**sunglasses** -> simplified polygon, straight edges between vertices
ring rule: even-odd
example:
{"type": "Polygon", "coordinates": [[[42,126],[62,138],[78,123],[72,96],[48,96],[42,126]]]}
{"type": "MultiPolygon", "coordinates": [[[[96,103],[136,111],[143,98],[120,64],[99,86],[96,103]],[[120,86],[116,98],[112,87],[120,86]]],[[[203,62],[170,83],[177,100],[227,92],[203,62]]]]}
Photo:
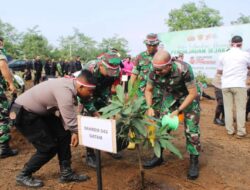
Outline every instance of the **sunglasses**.
{"type": "Polygon", "coordinates": [[[151,47],[155,47],[159,45],[157,44],[153,44],[155,45],[151,44],[147,44],[147,46],[151,47]]]}
{"type": "Polygon", "coordinates": [[[171,64],[169,64],[161,68],[158,68],[154,67],[154,71],[157,72],[162,72],[171,67],[171,64]]]}

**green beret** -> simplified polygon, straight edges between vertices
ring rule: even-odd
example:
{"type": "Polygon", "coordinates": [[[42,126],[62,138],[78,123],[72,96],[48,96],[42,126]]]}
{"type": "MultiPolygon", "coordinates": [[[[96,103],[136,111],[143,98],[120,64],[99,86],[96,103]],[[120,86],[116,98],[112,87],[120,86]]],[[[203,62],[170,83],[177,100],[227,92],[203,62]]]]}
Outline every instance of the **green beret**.
{"type": "Polygon", "coordinates": [[[118,53],[110,52],[106,52],[108,53],[103,53],[100,57],[100,59],[112,66],[116,66],[120,65],[121,61],[120,57],[116,54],[118,53]]]}

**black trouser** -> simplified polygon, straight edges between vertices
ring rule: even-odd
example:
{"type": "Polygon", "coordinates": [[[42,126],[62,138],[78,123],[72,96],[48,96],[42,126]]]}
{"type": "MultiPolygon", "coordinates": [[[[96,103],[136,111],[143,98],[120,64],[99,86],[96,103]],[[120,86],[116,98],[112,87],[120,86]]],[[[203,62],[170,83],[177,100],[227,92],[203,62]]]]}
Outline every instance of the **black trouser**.
{"type": "Polygon", "coordinates": [[[66,131],[63,127],[61,120],[57,117],[53,115],[43,116],[39,116],[33,113],[24,110],[20,119],[20,123],[17,128],[33,145],[37,151],[30,159],[26,164],[26,168],[28,168],[29,172],[32,173],[38,170],[58,153],[59,164],[66,160],[70,162],[71,156],[70,144],[71,140],[71,135],[70,131],[66,131]]]}
{"type": "Polygon", "coordinates": [[[42,72],[38,71],[36,73],[35,71],[34,84],[34,85],[38,84],[40,81],[41,77],[41,73],[42,72]]]}
{"type": "Polygon", "coordinates": [[[215,87],[215,94],[217,102],[217,105],[215,111],[215,120],[216,118],[224,120],[224,108],[223,99],[222,90],[218,88],[215,87]]]}
{"type": "Polygon", "coordinates": [[[131,76],[128,76],[128,81],[125,82],[125,93],[129,92],[128,91],[128,84],[131,76]]]}

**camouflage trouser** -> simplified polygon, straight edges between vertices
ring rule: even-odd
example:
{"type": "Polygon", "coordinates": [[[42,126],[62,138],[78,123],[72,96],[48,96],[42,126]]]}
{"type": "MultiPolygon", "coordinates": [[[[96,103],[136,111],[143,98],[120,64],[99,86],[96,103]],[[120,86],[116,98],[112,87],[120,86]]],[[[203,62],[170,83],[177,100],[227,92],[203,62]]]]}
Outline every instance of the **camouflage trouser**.
{"type": "Polygon", "coordinates": [[[0,84],[0,143],[8,142],[10,139],[10,133],[9,135],[10,130],[10,126],[8,112],[9,103],[7,98],[5,94],[4,93],[4,89],[3,89],[0,84]]]}
{"type": "MultiPolygon", "coordinates": [[[[200,141],[200,126],[199,128],[200,113],[199,98],[196,98],[184,111],[183,109],[184,117],[184,122],[185,132],[184,132],[186,139],[186,148],[189,153],[189,154],[198,155],[201,148],[200,141]]],[[[164,107],[161,108],[160,117],[168,113],[170,113],[177,109],[179,107],[180,103],[178,104],[173,104],[172,106],[163,108],[164,107]]],[[[164,105],[167,106],[164,103],[160,105],[164,105]]]]}
{"type": "Polygon", "coordinates": [[[191,105],[187,107],[184,111],[184,122],[185,130],[186,144],[186,148],[189,153],[195,155],[199,155],[200,149],[201,151],[200,136],[200,129],[199,125],[200,115],[200,111],[199,102],[195,101],[193,101],[191,105]]]}

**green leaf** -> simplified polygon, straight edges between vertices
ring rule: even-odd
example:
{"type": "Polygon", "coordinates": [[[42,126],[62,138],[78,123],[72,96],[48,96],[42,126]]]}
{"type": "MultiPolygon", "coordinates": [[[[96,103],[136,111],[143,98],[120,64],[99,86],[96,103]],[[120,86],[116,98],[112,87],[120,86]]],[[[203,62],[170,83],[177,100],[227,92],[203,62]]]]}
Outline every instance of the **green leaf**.
{"type": "Polygon", "coordinates": [[[140,109],[142,104],[145,100],[145,98],[144,97],[140,97],[133,102],[132,112],[136,112],[140,109]]]}
{"type": "Polygon", "coordinates": [[[145,137],[147,136],[147,131],[143,122],[144,121],[142,121],[138,119],[133,119],[132,124],[136,130],[139,134],[145,137]]]}
{"type": "Polygon", "coordinates": [[[154,121],[158,123],[161,123],[161,119],[155,118],[156,117],[146,116],[147,119],[150,120],[154,121]]]}
{"type": "Polygon", "coordinates": [[[168,134],[167,131],[167,126],[162,126],[158,128],[157,127],[156,134],[158,136],[163,136],[167,134],[168,134]]]}
{"type": "Polygon", "coordinates": [[[120,101],[116,100],[111,100],[111,103],[117,105],[118,105],[122,107],[123,107],[123,105],[120,101]]]}
{"type": "Polygon", "coordinates": [[[170,135],[168,133],[166,134],[162,135],[161,134],[160,139],[170,140],[174,139],[174,137],[170,135]]]}
{"type": "Polygon", "coordinates": [[[122,114],[127,115],[131,113],[132,111],[132,105],[129,105],[122,113],[122,114]]]}
{"type": "Polygon", "coordinates": [[[117,109],[111,111],[105,114],[101,115],[101,118],[109,118],[116,115],[117,113],[121,112],[121,108],[117,108],[117,109]]]}
{"type": "Polygon", "coordinates": [[[169,141],[165,139],[160,139],[161,148],[162,146],[164,149],[168,149],[168,150],[176,155],[180,158],[182,158],[182,155],[178,149],[169,141]]]}
{"type": "Polygon", "coordinates": [[[161,155],[161,147],[159,142],[157,141],[156,140],[154,147],[154,151],[155,155],[159,158],[161,155]]]}
{"type": "Polygon", "coordinates": [[[115,104],[111,104],[109,105],[104,107],[99,110],[99,112],[103,112],[103,114],[107,114],[106,113],[118,108],[122,106],[115,104]]]}
{"type": "Polygon", "coordinates": [[[143,142],[143,139],[134,138],[133,141],[134,143],[139,144],[143,142]]]}
{"type": "Polygon", "coordinates": [[[125,98],[124,91],[121,85],[117,85],[116,89],[116,93],[118,98],[121,103],[124,103],[125,98]]]}
{"type": "Polygon", "coordinates": [[[146,120],[142,120],[144,126],[153,126],[157,128],[161,128],[156,124],[158,123],[153,123],[146,120]]]}
{"type": "Polygon", "coordinates": [[[128,85],[128,93],[130,93],[133,87],[131,80],[129,80],[128,85]]]}
{"type": "Polygon", "coordinates": [[[159,130],[160,134],[164,134],[163,135],[167,133],[167,126],[163,126],[159,128],[159,130]]]}
{"type": "Polygon", "coordinates": [[[140,81],[138,78],[134,83],[130,91],[128,91],[129,99],[135,98],[134,97],[138,91],[140,83],[140,81]]]}
{"type": "Polygon", "coordinates": [[[150,144],[150,143],[146,138],[143,142],[143,147],[148,149],[150,144]]]}

